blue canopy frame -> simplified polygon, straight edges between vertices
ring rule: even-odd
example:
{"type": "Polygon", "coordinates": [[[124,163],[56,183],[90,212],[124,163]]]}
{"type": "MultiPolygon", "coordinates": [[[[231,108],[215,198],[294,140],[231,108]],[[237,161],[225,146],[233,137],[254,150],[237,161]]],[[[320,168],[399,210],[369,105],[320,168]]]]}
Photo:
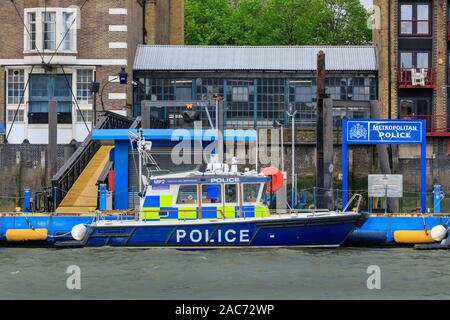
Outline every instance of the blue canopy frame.
{"type": "MultiPolygon", "coordinates": [[[[130,145],[129,132],[137,133],[137,129],[94,129],[91,136],[92,140],[98,141],[101,143],[114,144],[112,155],[115,164],[114,177],[115,185],[114,208],[118,210],[123,210],[128,209],[128,149],[130,145]]],[[[153,146],[172,146],[183,140],[195,141],[201,141],[204,143],[210,143],[217,139],[217,130],[172,129],[143,129],[143,135],[147,141],[152,141],[153,146]]],[[[224,135],[224,141],[256,141],[256,130],[225,130],[224,135]]]]}

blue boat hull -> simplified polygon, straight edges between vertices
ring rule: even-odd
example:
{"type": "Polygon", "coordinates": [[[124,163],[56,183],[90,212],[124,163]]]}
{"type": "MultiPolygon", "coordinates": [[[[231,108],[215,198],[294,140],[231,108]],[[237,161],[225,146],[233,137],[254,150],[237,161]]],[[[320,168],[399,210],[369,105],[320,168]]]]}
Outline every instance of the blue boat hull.
{"type": "Polygon", "coordinates": [[[358,214],[341,214],[329,216],[309,218],[271,219],[251,219],[236,221],[219,220],[191,223],[187,222],[183,223],[163,224],[139,222],[130,222],[116,223],[109,225],[91,225],[89,231],[82,242],[74,243],[60,243],[59,246],[101,246],[160,247],[193,248],[242,247],[289,247],[294,246],[317,247],[336,247],[342,244],[353,229],[366,218],[358,214]]]}
{"type": "MultiPolygon", "coordinates": [[[[83,224],[90,225],[94,220],[96,215],[72,216],[55,216],[43,214],[38,215],[6,215],[0,216],[0,246],[5,246],[9,245],[16,246],[26,246],[30,245],[35,246],[52,246],[57,241],[69,241],[73,240],[70,233],[73,227],[78,224],[83,224]],[[47,240],[43,241],[15,242],[7,242],[6,237],[6,233],[8,230],[19,229],[40,229],[38,228],[48,229],[48,236],[47,240]]],[[[113,221],[119,219],[117,216],[104,216],[103,219],[113,221]]],[[[126,217],[126,219],[133,219],[133,217],[126,217]]]]}

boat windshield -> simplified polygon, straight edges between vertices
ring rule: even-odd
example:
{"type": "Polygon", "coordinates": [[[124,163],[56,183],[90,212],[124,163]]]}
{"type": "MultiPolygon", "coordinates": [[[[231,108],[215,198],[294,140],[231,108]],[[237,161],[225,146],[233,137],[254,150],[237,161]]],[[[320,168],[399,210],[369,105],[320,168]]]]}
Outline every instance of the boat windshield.
{"type": "Polygon", "coordinates": [[[197,195],[197,186],[195,185],[180,185],[177,200],[177,204],[189,204],[196,203],[197,195]]]}
{"type": "Polygon", "coordinates": [[[217,184],[213,185],[212,184],[210,185],[202,185],[202,203],[221,203],[221,185],[217,184]]]}
{"type": "Polygon", "coordinates": [[[247,184],[243,184],[243,201],[246,202],[251,202],[249,203],[257,202],[259,193],[261,188],[261,184],[259,183],[255,183],[249,184],[251,183],[247,184]]]}

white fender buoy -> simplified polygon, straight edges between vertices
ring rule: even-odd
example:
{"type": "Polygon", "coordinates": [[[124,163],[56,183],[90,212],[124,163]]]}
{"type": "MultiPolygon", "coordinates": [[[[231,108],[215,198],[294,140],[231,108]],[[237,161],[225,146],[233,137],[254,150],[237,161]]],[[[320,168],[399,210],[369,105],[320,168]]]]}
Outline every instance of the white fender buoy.
{"type": "Polygon", "coordinates": [[[80,241],[83,239],[86,234],[87,230],[86,226],[83,224],[78,224],[73,227],[71,231],[71,235],[75,240],[80,241]]]}
{"type": "Polygon", "coordinates": [[[431,236],[433,240],[437,241],[441,241],[445,238],[447,233],[447,229],[442,225],[437,225],[431,229],[431,236]]]}

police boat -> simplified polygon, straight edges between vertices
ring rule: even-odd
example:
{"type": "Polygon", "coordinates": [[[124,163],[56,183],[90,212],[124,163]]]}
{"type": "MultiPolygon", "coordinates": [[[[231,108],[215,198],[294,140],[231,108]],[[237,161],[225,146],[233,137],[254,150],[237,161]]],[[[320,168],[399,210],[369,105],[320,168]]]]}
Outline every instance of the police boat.
{"type": "MultiPolygon", "coordinates": [[[[152,173],[149,177],[143,176],[143,190],[141,194],[140,208],[135,219],[111,221],[98,219],[89,225],[77,225],[73,227],[71,234],[76,241],[58,242],[54,245],[61,247],[105,246],[126,247],[162,247],[184,249],[281,247],[339,247],[353,230],[365,221],[366,216],[358,212],[361,195],[354,195],[349,204],[357,199],[356,209],[348,210],[349,205],[342,211],[321,211],[317,210],[303,211],[296,210],[272,211],[270,200],[275,191],[283,185],[283,176],[280,170],[264,170],[265,174],[246,169],[243,173],[238,171],[237,159],[233,158],[231,167],[224,163],[220,163],[217,156],[211,156],[211,161],[204,172],[194,171],[173,174],[160,174],[152,173]]],[[[144,162],[149,159],[149,148],[144,138],[138,137],[138,150],[144,162]]]]}

